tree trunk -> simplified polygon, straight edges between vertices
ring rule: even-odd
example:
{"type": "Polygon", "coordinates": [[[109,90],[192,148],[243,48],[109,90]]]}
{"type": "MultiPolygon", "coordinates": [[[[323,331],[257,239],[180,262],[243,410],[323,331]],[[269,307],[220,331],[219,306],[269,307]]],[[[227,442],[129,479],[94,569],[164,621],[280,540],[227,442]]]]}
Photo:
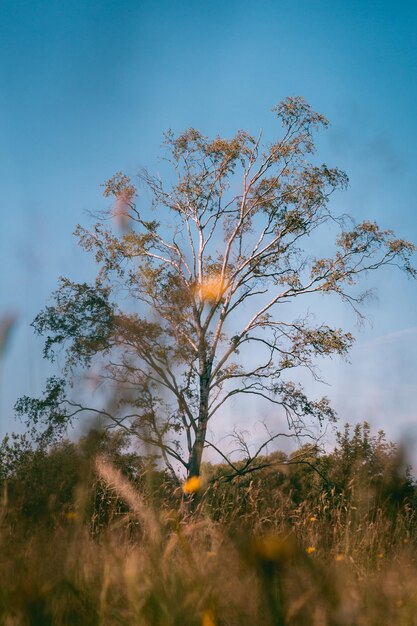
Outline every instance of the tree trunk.
{"type": "Polygon", "coordinates": [[[188,478],[199,476],[207,429],[208,418],[209,393],[211,380],[212,362],[208,361],[209,362],[204,362],[200,376],[200,398],[199,413],[197,423],[197,431],[196,436],[189,459],[188,470],[188,478]]]}

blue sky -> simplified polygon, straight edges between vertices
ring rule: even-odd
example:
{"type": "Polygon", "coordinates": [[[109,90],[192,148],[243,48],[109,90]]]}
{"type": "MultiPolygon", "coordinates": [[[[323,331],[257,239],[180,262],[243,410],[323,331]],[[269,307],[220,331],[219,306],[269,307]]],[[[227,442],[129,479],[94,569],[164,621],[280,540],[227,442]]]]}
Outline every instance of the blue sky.
{"type": "MultiPolygon", "coordinates": [[[[20,394],[39,394],[50,367],[41,358],[42,342],[33,336],[29,323],[47,300],[61,274],[82,281],[94,275],[90,260],[78,251],[71,235],[76,222],[90,223],[86,211],[106,207],[99,185],[118,169],[133,174],[143,166],[157,170],[162,131],[195,126],[207,134],[231,135],[239,128],[273,134],[276,125],[269,109],[286,95],[302,95],[331,121],[331,129],[319,138],[319,156],[324,162],[344,168],[350,178],[350,191],[334,200],[338,207],[359,219],[370,218],[417,243],[416,199],[417,195],[417,6],[416,2],[326,1],[169,1],[0,0],[0,162],[2,197],[0,212],[0,314],[14,310],[19,316],[18,326],[0,370],[1,432],[15,428],[11,407],[20,394]]],[[[384,427],[394,439],[417,431],[416,389],[417,343],[417,286],[398,273],[384,271],[370,279],[380,296],[363,309],[371,322],[359,329],[349,311],[337,305],[331,309],[336,322],[358,335],[350,365],[333,362],[321,368],[331,385],[322,390],[332,398],[342,421],[369,419],[376,428],[384,427]]]]}

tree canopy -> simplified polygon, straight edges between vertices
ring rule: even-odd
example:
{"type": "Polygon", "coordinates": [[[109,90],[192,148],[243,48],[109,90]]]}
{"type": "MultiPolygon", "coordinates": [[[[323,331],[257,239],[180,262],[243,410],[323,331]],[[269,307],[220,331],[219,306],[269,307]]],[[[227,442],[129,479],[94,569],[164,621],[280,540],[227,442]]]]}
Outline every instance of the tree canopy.
{"type": "MultiPolygon", "coordinates": [[[[65,348],[65,373],[100,362],[100,377],[120,385],[112,405],[101,410],[68,399],[62,379],[50,379],[44,400],[20,399],[16,410],[57,431],[85,409],[103,414],[109,425],[126,430],[160,454],[174,475],[180,465],[189,477],[199,475],[204,446],[214,445],[207,437],[208,424],[233,396],[251,394],[271,402],[286,418],[293,433],[301,432],[309,420],[333,420],[335,415],[327,399],[310,400],[301,386],[289,378],[289,371],[300,367],[313,371],[317,357],[347,354],[353,342],[352,334],[318,321],[308,314],[290,317],[284,304],[307,299],[312,294],[335,295],[358,310],[364,296],[353,289],[361,275],[385,265],[396,265],[415,278],[411,260],[415,246],[368,220],[356,225],[349,217],[337,215],[328,202],[335,191],[345,189],[349,181],[344,171],[315,162],[314,132],[329,125],[325,117],[313,111],[302,97],[289,97],[272,109],[282,128],[270,142],[241,130],[231,139],[207,137],[193,127],[178,135],[168,131],[164,140],[165,158],[173,174],[164,180],[144,170],[138,174],[138,183],[119,171],[104,186],[104,196],[112,200],[112,207],[100,214],[93,229],[77,226],[75,233],[82,248],[94,254],[99,270],[94,284],[78,283],[62,277],[51,306],[47,306],[32,323],[37,333],[46,336],[44,356],[53,360],[58,349],[65,348]],[[323,257],[314,252],[315,234],[328,240],[330,226],[337,230],[331,255],[323,257]]],[[[279,435],[270,431],[269,441],[279,435]]]]}

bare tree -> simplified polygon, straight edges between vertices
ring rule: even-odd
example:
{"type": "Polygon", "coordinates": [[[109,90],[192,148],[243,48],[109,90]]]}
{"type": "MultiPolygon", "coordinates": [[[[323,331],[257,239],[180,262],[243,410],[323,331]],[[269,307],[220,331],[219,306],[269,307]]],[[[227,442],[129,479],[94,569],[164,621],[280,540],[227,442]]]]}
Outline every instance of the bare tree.
{"type": "MultiPolygon", "coordinates": [[[[134,434],[159,452],[174,475],[176,462],[182,465],[188,477],[199,475],[209,422],[235,395],[250,394],[267,400],[284,411],[293,433],[301,432],[309,418],[321,421],[335,418],[327,399],[309,400],[301,387],[284,376],[292,368],[308,368],[313,372],[317,356],[346,355],[352,343],[352,335],[303,315],[292,320],[283,304],[308,298],[312,293],[335,294],[356,309],[365,295],[355,295],[352,289],[360,275],[385,265],[396,265],[415,277],[410,261],[414,246],[368,220],[359,224],[334,214],[329,207],[329,196],[348,185],[347,176],[338,169],[315,164],[313,133],[329,123],[300,97],[288,98],[272,109],[282,124],[281,136],[270,144],[241,130],[230,140],[217,137],[211,140],[193,128],[177,136],[170,132],[165,135],[166,158],[175,176],[168,184],[144,171],[138,176],[142,187],[151,192],[151,205],[146,208],[130,178],[119,172],[106,183],[104,195],[115,200],[111,209],[103,214],[91,231],[77,225],[76,234],[83,249],[93,252],[100,269],[95,284],[78,284],[62,278],[53,303],[38,315],[33,324],[39,334],[46,335],[45,356],[53,359],[56,349],[65,345],[67,371],[101,357],[103,376],[120,384],[123,390],[113,410],[100,411],[112,424],[134,434]],[[312,249],[315,231],[328,240],[330,230],[326,225],[335,227],[338,232],[330,257],[317,258],[312,249]]],[[[70,401],[64,393],[62,380],[51,379],[44,400],[24,398],[17,403],[17,410],[56,429],[88,407],[70,401]]]]}

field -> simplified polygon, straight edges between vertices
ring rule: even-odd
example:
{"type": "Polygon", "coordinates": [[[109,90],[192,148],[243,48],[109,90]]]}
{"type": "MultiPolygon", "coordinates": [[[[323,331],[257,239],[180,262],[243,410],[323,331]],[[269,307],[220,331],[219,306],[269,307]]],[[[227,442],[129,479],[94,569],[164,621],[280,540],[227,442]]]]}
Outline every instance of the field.
{"type": "Polygon", "coordinates": [[[31,450],[21,437],[3,442],[2,456],[1,561],[0,621],[4,626],[39,625],[238,626],[255,625],[412,625],[417,623],[416,497],[414,483],[397,447],[387,443],[382,433],[372,437],[367,425],[341,433],[336,451],[327,455],[307,446],[289,457],[279,452],[259,460],[260,470],[227,480],[227,467],[205,465],[200,490],[186,496],[162,471],[149,467],[142,458],[125,449],[120,437],[93,433],[77,444],[65,442],[47,450],[31,450]]]}

